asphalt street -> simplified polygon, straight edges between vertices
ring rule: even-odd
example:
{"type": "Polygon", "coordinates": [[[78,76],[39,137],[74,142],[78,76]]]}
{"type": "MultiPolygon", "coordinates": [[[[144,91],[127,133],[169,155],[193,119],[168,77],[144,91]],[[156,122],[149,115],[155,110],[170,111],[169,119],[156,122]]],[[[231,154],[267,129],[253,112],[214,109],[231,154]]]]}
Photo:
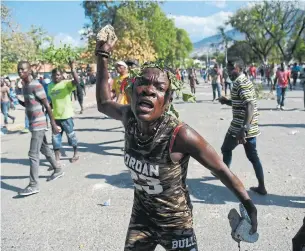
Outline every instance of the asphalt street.
{"type": "MultiPolygon", "coordinates": [[[[2,137],[1,160],[1,185],[2,219],[1,228],[2,250],[31,251],[70,251],[83,250],[114,251],[123,250],[133,199],[133,183],[123,161],[124,130],[120,122],[106,117],[93,107],[86,110],[84,114],[75,116],[75,131],[79,140],[80,160],[72,165],[69,161],[73,152],[65,137],[62,161],[65,171],[65,177],[47,183],[49,163],[42,156],[40,171],[40,193],[35,195],[23,198],[16,196],[19,189],[28,185],[29,168],[28,153],[31,134],[22,135],[16,132],[2,137]],[[107,201],[111,206],[102,206],[107,201]]],[[[258,138],[258,152],[264,168],[268,195],[263,197],[249,192],[258,209],[258,230],[260,237],[256,244],[241,244],[241,250],[256,251],[285,251],[292,250],[291,240],[301,226],[305,211],[305,114],[301,90],[288,92],[287,100],[287,111],[277,111],[275,100],[262,100],[258,101],[260,114],[259,121],[262,134],[258,138]]],[[[220,181],[215,179],[206,169],[193,159],[190,159],[187,182],[194,207],[194,226],[200,251],[237,251],[237,245],[230,236],[230,228],[227,215],[232,207],[238,208],[238,200],[220,181]]],[[[212,103],[211,86],[200,84],[197,88],[197,103],[184,103],[175,99],[175,106],[180,113],[181,119],[199,132],[220,154],[220,148],[232,117],[231,108],[212,103]]],[[[232,170],[243,182],[247,189],[257,184],[253,169],[244,152],[243,147],[238,146],[233,154],[232,170]]],[[[50,143],[51,134],[48,130],[47,134],[50,143]]],[[[158,246],[157,251],[164,250],[158,246]]]]}

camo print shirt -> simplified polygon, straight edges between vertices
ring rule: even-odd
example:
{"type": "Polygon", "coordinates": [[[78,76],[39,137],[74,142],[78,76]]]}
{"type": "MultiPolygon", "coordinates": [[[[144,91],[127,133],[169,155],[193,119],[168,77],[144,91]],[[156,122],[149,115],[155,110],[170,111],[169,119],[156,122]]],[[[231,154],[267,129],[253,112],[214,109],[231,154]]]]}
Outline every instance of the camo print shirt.
{"type": "Polygon", "coordinates": [[[153,138],[145,142],[139,142],[135,132],[136,128],[136,121],[133,116],[129,119],[126,125],[125,142],[125,153],[124,160],[126,165],[130,171],[135,187],[134,198],[133,215],[142,214],[147,215],[152,223],[159,227],[167,227],[192,228],[192,207],[190,201],[189,194],[186,187],[186,179],[188,164],[190,156],[186,155],[178,162],[173,162],[170,157],[170,146],[171,138],[175,129],[179,125],[179,121],[170,115],[165,115],[153,138]]]}

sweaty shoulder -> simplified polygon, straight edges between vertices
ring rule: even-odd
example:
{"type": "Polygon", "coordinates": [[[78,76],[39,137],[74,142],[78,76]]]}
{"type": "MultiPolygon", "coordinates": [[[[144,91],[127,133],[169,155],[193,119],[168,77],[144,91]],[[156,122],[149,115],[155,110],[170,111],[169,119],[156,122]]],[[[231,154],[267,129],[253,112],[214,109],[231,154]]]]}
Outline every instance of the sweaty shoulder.
{"type": "Polygon", "coordinates": [[[172,152],[181,152],[185,153],[186,146],[192,142],[194,138],[194,134],[197,134],[197,132],[187,124],[182,124],[180,127],[178,124],[177,129],[172,140],[174,140],[172,150],[172,152]]]}

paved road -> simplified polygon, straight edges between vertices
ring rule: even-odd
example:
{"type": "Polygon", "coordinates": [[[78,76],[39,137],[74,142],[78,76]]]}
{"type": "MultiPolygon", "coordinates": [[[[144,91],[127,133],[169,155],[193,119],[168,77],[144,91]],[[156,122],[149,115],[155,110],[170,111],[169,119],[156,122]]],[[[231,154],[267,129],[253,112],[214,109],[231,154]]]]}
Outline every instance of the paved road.
{"type": "MultiPolygon", "coordinates": [[[[76,115],[75,124],[81,155],[80,162],[71,165],[67,159],[72,156],[72,150],[66,143],[64,147],[66,155],[63,160],[66,176],[50,183],[46,182],[48,163],[42,160],[40,171],[40,194],[20,199],[15,197],[18,190],[25,187],[28,183],[29,168],[27,154],[31,135],[8,134],[2,137],[2,179],[1,183],[2,209],[2,250],[35,251],[47,251],[52,250],[61,251],[88,250],[111,251],[123,250],[123,247],[133,200],[133,185],[122,158],[122,152],[124,132],[120,122],[106,118],[91,107],[82,115],[76,115]],[[101,206],[109,198],[111,205],[106,207],[101,206]]],[[[258,150],[265,170],[266,182],[269,195],[262,197],[250,192],[250,195],[258,207],[258,215],[260,239],[256,244],[242,244],[242,250],[277,251],[291,250],[291,239],[300,227],[305,213],[305,157],[305,116],[301,91],[288,92],[287,105],[288,111],[275,111],[275,100],[259,100],[260,112],[260,122],[262,134],[258,139],[258,150]]],[[[238,208],[238,200],[217,180],[213,179],[208,171],[191,158],[189,166],[188,183],[194,207],[194,225],[200,250],[211,251],[237,251],[237,244],[231,239],[227,215],[232,206],[238,208]]],[[[194,104],[186,104],[175,101],[182,119],[197,130],[219,151],[231,118],[231,109],[211,102],[210,87],[200,85],[197,89],[198,102],[194,104]]],[[[238,147],[233,154],[232,168],[244,183],[247,189],[257,183],[251,165],[247,160],[242,147],[238,147]]],[[[164,250],[159,247],[158,251],[164,250]]]]}

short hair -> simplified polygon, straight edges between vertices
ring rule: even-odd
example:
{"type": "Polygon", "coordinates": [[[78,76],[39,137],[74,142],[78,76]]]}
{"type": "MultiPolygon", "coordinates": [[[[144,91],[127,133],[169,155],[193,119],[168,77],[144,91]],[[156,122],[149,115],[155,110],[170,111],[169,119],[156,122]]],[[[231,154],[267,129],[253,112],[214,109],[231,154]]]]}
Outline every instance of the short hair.
{"type": "Polygon", "coordinates": [[[29,61],[21,60],[23,61],[19,61],[18,64],[18,65],[21,64],[27,64],[28,67],[31,68],[31,63],[30,65],[29,61]]]}
{"type": "Polygon", "coordinates": [[[55,75],[57,71],[61,73],[62,75],[63,73],[63,71],[59,68],[54,68],[52,71],[52,76],[54,73],[55,75]]]}
{"type": "Polygon", "coordinates": [[[232,64],[240,68],[241,72],[242,71],[245,69],[245,65],[244,61],[240,58],[233,58],[229,60],[230,64],[232,64]]]}

